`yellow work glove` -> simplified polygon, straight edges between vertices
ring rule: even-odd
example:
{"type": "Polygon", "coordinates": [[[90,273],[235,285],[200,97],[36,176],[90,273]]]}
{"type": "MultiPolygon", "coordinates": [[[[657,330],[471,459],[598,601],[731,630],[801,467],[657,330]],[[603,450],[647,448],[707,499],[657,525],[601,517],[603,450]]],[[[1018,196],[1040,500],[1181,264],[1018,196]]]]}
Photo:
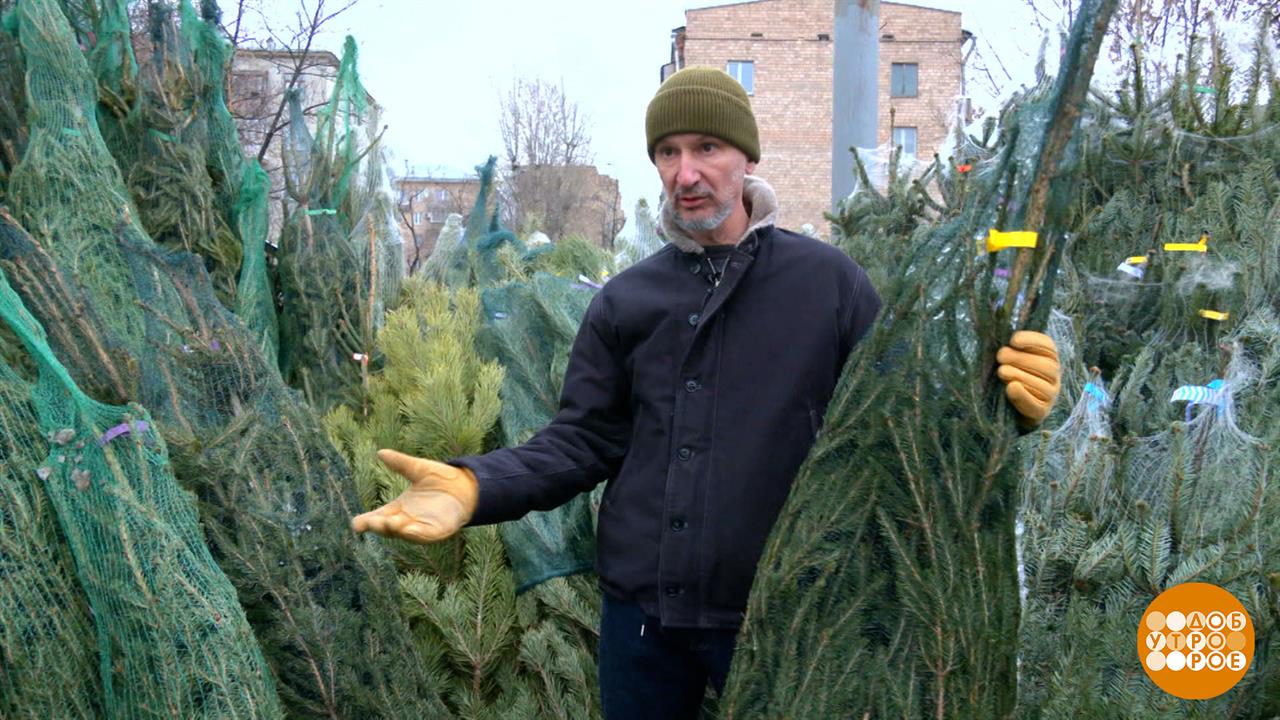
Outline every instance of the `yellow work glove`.
{"type": "Polygon", "coordinates": [[[1002,347],[997,353],[997,375],[1006,385],[1006,394],[1009,401],[1019,414],[1022,425],[1033,427],[1040,425],[1049,414],[1060,391],[1061,371],[1055,344],[1047,335],[1032,331],[1019,331],[1014,333],[1007,346],[1002,347]]]}
{"type": "Polygon", "coordinates": [[[352,527],[357,532],[371,531],[381,535],[421,544],[439,541],[452,536],[470,520],[478,502],[478,482],[470,470],[408,455],[389,449],[378,450],[378,458],[386,467],[407,479],[411,485],[394,500],[370,512],[359,515],[352,520],[352,527]]]}

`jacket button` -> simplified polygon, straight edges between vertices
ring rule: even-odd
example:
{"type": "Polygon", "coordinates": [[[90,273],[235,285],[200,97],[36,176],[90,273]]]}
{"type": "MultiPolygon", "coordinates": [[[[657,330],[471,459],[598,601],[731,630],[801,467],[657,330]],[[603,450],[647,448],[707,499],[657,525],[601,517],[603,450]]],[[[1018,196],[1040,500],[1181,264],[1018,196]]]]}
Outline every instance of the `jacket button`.
{"type": "Polygon", "coordinates": [[[691,273],[696,274],[700,273],[700,264],[696,263],[689,264],[689,269],[691,273]]]}
{"type": "Polygon", "coordinates": [[[691,458],[693,453],[691,449],[687,447],[680,447],[677,452],[678,459],[687,461],[691,458]]]}
{"type": "Polygon", "coordinates": [[[671,520],[670,527],[673,531],[678,532],[683,531],[687,526],[686,521],[680,518],[678,518],[671,520]]]}
{"type": "Polygon", "coordinates": [[[698,391],[701,387],[699,383],[695,380],[690,379],[686,381],[685,386],[686,391],[690,393],[698,391]]]}
{"type": "Polygon", "coordinates": [[[697,326],[699,319],[699,313],[691,313],[688,317],[688,323],[692,326],[697,326]]]}
{"type": "Polygon", "coordinates": [[[667,585],[665,589],[665,594],[669,597],[676,597],[683,594],[684,590],[682,586],[678,584],[667,585]]]}

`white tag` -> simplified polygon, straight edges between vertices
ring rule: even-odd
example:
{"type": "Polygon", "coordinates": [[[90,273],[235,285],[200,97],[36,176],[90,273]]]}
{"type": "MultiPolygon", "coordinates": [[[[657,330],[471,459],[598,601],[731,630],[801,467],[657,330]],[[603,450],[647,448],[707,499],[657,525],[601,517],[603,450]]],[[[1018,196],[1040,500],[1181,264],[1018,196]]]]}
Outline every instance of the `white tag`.
{"type": "Polygon", "coordinates": [[[1137,279],[1141,280],[1144,276],[1144,272],[1143,268],[1125,263],[1121,263],[1117,268],[1118,271],[1123,272],[1137,279]]]}

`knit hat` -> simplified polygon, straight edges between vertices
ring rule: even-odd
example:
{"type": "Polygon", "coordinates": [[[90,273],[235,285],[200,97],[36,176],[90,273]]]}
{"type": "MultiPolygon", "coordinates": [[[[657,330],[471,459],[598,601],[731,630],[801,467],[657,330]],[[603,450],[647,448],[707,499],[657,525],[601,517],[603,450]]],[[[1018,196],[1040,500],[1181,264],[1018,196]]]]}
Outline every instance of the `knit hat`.
{"type": "Polygon", "coordinates": [[[665,136],[677,133],[701,133],[719,138],[737,147],[753,162],[759,162],[760,148],[757,127],[747,94],[739,82],[723,71],[712,67],[689,67],[672,74],[660,87],[648,106],[646,114],[646,130],[649,158],[654,160],[656,144],[665,136]]]}

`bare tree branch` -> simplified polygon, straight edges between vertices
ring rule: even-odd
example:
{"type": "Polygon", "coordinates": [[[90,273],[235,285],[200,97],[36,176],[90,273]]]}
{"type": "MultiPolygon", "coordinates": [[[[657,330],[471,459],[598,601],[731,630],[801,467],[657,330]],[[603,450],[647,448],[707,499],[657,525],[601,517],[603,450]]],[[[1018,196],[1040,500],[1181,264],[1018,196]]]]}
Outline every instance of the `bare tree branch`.
{"type": "Polygon", "coordinates": [[[538,228],[553,238],[563,237],[569,230],[592,238],[604,247],[610,246],[617,231],[620,200],[600,188],[605,179],[590,166],[593,161],[588,119],[580,107],[565,94],[562,82],[553,83],[540,79],[516,79],[500,99],[499,123],[505,158],[500,189],[506,223],[524,233],[538,228]]]}
{"type": "MultiPolygon", "coordinates": [[[[260,18],[264,32],[272,44],[279,46],[288,58],[284,85],[285,91],[275,100],[274,107],[268,114],[270,118],[256,153],[259,162],[263,163],[273,141],[288,124],[283,119],[287,104],[288,91],[297,87],[300,78],[316,63],[312,51],[318,36],[323,32],[325,25],[354,6],[359,0],[345,0],[335,5],[329,0],[301,0],[293,15],[293,24],[284,32],[279,32],[267,13],[260,4],[253,6],[260,18]]],[[[250,39],[242,34],[243,16],[246,10],[246,0],[240,0],[233,41],[243,45],[250,39]]]]}

